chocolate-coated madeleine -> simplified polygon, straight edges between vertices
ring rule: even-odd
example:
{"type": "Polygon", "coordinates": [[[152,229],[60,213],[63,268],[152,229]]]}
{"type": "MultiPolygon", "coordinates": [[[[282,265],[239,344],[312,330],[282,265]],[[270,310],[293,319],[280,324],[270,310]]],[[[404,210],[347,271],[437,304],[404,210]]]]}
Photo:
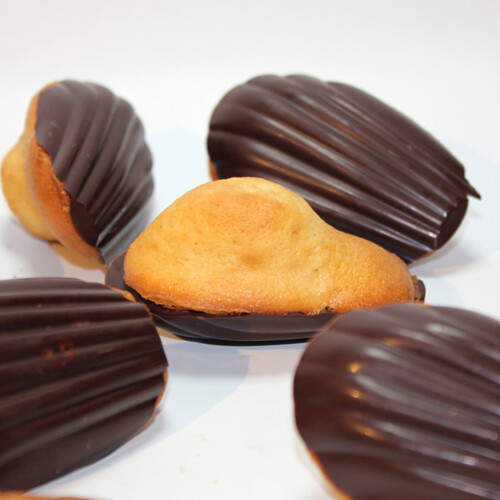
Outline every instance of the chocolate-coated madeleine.
{"type": "Polygon", "coordinates": [[[421,307],[404,303],[367,311],[355,311],[339,317],[314,339],[307,348],[296,370],[294,385],[295,411],[297,427],[309,450],[334,488],[344,497],[354,500],[368,499],[401,500],[448,500],[499,499],[500,492],[500,321],[476,313],[450,307],[421,307]]]}
{"type": "MultiPolygon", "coordinates": [[[[238,324],[245,333],[244,321],[232,317],[236,315],[265,315],[265,326],[268,316],[307,316],[316,329],[328,319],[323,313],[338,313],[362,307],[371,307],[396,302],[413,301],[420,298],[414,279],[401,259],[369,241],[338,231],[324,222],[301,197],[280,185],[258,178],[233,178],[204,184],[183,195],[155,219],[132,244],[126,253],[123,264],[124,283],[150,305],[152,313],[170,319],[176,315],[175,323],[179,324],[179,317],[195,311],[207,318],[216,318],[218,324],[224,315],[224,325],[238,324]]],[[[271,337],[267,340],[278,340],[287,334],[285,326],[278,338],[271,337]]],[[[227,340],[238,340],[238,332],[234,331],[227,340]]],[[[255,331],[257,325],[246,332],[244,340],[255,331]]],[[[304,339],[304,328],[300,326],[298,331],[304,339]]],[[[265,340],[264,335],[256,335],[256,340],[265,340]]],[[[123,286],[108,280],[109,286],[123,286]]],[[[284,322],[280,319],[275,323],[281,328],[284,322]]],[[[271,333],[276,328],[269,322],[271,333]]],[[[287,324],[295,320],[287,317],[287,324]]],[[[296,322],[306,325],[307,320],[296,322]]],[[[252,316],[250,322],[258,319],[252,316]]]]}
{"type": "Polygon", "coordinates": [[[216,179],[238,176],[262,177],[280,183],[304,197],[325,221],[340,230],[369,239],[410,262],[438,249],[450,239],[465,215],[469,195],[479,196],[464,177],[464,167],[435,139],[407,117],[369,94],[346,84],[322,81],[308,76],[269,76],[255,78],[227,93],[216,107],[210,121],[208,143],[212,177],[216,179]]]}
{"type": "Polygon", "coordinates": [[[239,314],[210,314],[194,310],[186,310],[170,309],[145,299],[124,282],[124,266],[125,252],[112,261],[106,273],[106,284],[111,287],[128,293],[136,301],[144,303],[153,315],[155,321],[158,326],[180,337],[191,340],[236,343],[258,343],[281,342],[306,340],[323,327],[334,317],[335,313],[326,310],[316,315],[307,315],[299,313],[294,313],[277,315],[253,313],[239,314]]]}
{"type": "Polygon", "coordinates": [[[27,490],[91,463],[112,452],[149,423],[165,387],[167,363],[160,339],[145,306],[126,300],[122,294],[102,285],[64,278],[0,280],[0,491],[27,490]]]}
{"type": "Polygon", "coordinates": [[[30,232],[44,239],[57,241],[83,257],[108,261],[125,249],[143,228],[153,188],[151,152],[145,142],[143,125],[130,104],[101,85],[67,80],[49,85],[36,94],[29,107],[24,131],[19,141],[6,156],[2,164],[2,181],[4,193],[12,210],[30,232]]]}

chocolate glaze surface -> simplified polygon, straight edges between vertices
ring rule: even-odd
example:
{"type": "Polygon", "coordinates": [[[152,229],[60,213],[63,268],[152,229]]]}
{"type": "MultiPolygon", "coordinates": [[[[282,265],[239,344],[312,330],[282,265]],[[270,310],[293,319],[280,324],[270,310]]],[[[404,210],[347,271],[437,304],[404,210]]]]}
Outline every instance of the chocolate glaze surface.
{"type": "Polygon", "coordinates": [[[150,316],[144,306],[127,301],[121,294],[99,284],[90,284],[72,278],[0,280],[0,491],[30,489],[97,460],[113,451],[146,425],[153,415],[157,401],[164,388],[167,363],[160,340],[150,316]]]}
{"type": "Polygon", "coordinates": [[[464,168],[440,143],[408,118],[367,93],[342,83],[324,82],[308,76],[261,76],[231,90],[216,107],[211,118],[207,145],[214,177],[252,176],[265,178],[283,185],[304,197],[324,220],[338,229],[369,239],[410,262],[441,247],[455,232],[466,212],[468,195],[479,196],[464,177],[464,168]]]}
{"type": "Polygon", "coordinates": [[[447,500],[500,499],[500,321],[468,311],[444,307],[423,307],[399,304],[369,311],[357,311],[341,316],[313,340],[304,353],[296,372],[294,384],[295,412],[298,429],[306,444],[333,485],[352,499],[417,500],[447,500]]]}
{"type": "Polygon", "coordinates": [[[215,315],[197,311],[181,310],[172,310],[142,298],[137,292],[125,283],[123,267],[125,252],[112,261],[107,271],[106,278],[106,284],[110,287],[130,292],[136,301],[144,303],[153,315],[158,326],[183,338],[194,340],[209,341],[219,341],[233,343],[263,343],[285,341],[302,341],[309,338],[331,320],[336,315],[331,312],[324,312],[320,314],[310,316],[298,313],[285,315],[251,314],[215,315]]]}
{"type": "Polygon", "coordinates": [[[50,156],[54,173],[64,186],[71,199],[70,213],[76,231],[89,245],[97,247],[106,262],[128,247],[143,228],[148,214],[148,208],[153,188],[151,152],[145,142],[143,126],[130,104],[104,87],[91,83],[83,83],[67,80],[52,86],[39,94],[35,130],[38,143],[50,156]]]}

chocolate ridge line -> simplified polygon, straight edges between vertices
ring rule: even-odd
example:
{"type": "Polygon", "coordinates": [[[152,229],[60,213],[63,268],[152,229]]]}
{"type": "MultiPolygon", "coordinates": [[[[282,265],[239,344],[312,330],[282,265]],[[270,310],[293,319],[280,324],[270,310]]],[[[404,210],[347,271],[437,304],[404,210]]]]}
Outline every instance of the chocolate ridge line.
{"type": "MultiPolygon", "coordinates": [[[[425,222],[418,219],[414,214],[398,212],[394,209],[394,205],[400,208],[408,208],[408,203],[395,197],[382,200],[377,199],[372,193],[367,193],[337,178],[326,178],[325,173],[314,165],[303,162],[293,155],[281,151],[248,136],[243,140],[239,134],[225,131],[221,134],[215,129],[211,133],[213,141],[217,141],[220,135],[232,142],[234,147],[243,149],[254,146],[260,153],[267,152],[269,157],[279,154],[281,158],[274,163],[261,163],[255,167],[231,167],[232,170],[245,172],[245,175],[260,177],[261,172],[265,173],[267,179],[279,179],[279,183],[285,186],[306,198],[310,197],[310,192],[314,192],[315,198],[310,203],[313,207],[320,208],[321,204],[319,200],[324,199],[323,207],[336,210],[327,206],[331,205],[330,195],[334,193],[337,199],[342,203],[337,209],[339,213],[351,210],[353,218],[357,216],[367,220],[375,213],[393,232],[399,227],[424,236],[431,234],[437,234],[440,225],[436,215],[437,211],[429,215],[425,222]],[[307,168],[307,177],[301,173],[307,168]]],[[[428,212],[433,203],[426,207],[422,206],[420,214],[428,212]]],[[[364,173],[360,172],[358,176],[352,178],[359,180],[364,173]]]]}
{"type": "Polygon", "coordinates": [[[294,382],[297,426],[310,451],[316,456],[329,479],[353,500],[368,497],[399,499],[413,498],[462,500],[477,498],[497,499],[500,488],[500,446],[498,442],[500,431],[500,362],[496,354],[499,346],[500,322],[476,313],[448,307],[422,307],[407,305],[393,305],[374,310],[349,313],[335,320],[308,345],[297,369],[294,382]]]}
{"type": "Polygon", "coordinates": [[[151,153],[144,139],[144,129],[132,106],[124,100],[115,96],[107,88],[94,84],[65,80],[54,85],[41,92],[38,99],[37,116],[35,127],[37,141],[50,157],[54,173],[63,184],[71,199],[70,214],[76,230],[83,240],[100,251],[104,261],[108,261],[132,242],[141,230],[148,215],[149,203],[153,188],[153,181],[151,173],[152,160],[151,153]]]}
{"type": "Polygon", "coordinates": [[[146,356],[149,367],[138,375],[134,373],[145,360],[141,358],[130,359],[122,361],[112,366],[104,366],[89,372],[84,372],[73,375],[69,385],[66,380],[54,380],[39,387],[29,388],[18,394],[16,393],[0,397],[1,404],[0,409],[1,422],[0,431],[13,426],[13,416],[17,418],[16,425],[32,420],[61,409],[65,406],[71,406],[93,397],[111,392],[119,388],[126,387],[132,382],[137,382],[163,373],[162,361],[155,352],[146,356]],[[32,398],[39,396],[40,403],[35,408],[32,404],[32,398]]]}
{"type": "Polygon", "coordinates": [[[98,284],[90,284],[74,279],[61,278],[57,279],[29,279],[0,281],[0,290],[3,298],[0,307],[0,490],[27,490],[92,462],[116,449],[150,420],[165,384],[165,374],[168,365],[159,336],[149,314],[144,306],[127,301],[121,294],[98,284]],[[16,314],[19,320],[14,330],[5,318],[16,314]],[[82,306],[75,303],[80,289],[82,306]],[[32,300],[37,293],[42,297],[38,302],[32,300]],[[20,297],[17,293],[23,288],[26,292],[20,297]],[[10,292],[13,298],[12,303],[7,299],[10,292]]]}
{"type": "Polygon", "coordinates": [[[281,183],[302,195],[327,222],[342,230],[367,238],[398,254],[407,262],[433,251],[450,239],[467,208],[467,194],[480,197],[463,176],[464,167],[429,134],[398,112],[365,93],[345,84],[321,82],[309,77],[298,76],[284,77],[265,76],[255,78],[229,92],[215,109],[211,118],[207,143],[209,155],[218,178],[247,175],[262,177],[281,183]],[[398,131],[391,130],[384,123],[389,120],[398,131]],[[383,118],[373,117],[375,109],[383,118]]]}
{"type": "MultiPolygon", "coordinates": [[[[392,164],[394,159],[384,156],[385,151],[380,152],[378,144],[374,141],[366,143],[359,141],[360,135],[356,136],[358,142],[345,131],[332,125],[325,135],[325,124],[315,116],[307,113],[302,107],[291,105],[286,100],[280,108],[281,114],[285,112],[287,116],[265,115],[266,122],[273,124],[272,133],[266,136],[262,131],[262,123],[258,123],[255,130],[249,128],[245,129],[245,136],[279,151],[284,137],[289,151],[293,153],[286,156],[300,160],[330,187],[338,185],[349,186],[349,182],[358,183],[372,195],[383,196],[387,203],[403,204],[395,195],[407,190],[412,193],[420,204],[418,208],[429,215],[439,210],[438,204],[426,201],[424,197],[410,185],[405,189],[397,182],[372,167],[374,159],[392,164]],[[334,161],[336,178],[325,178],[325,173],[329,173],[331,165],[334,161]],[[377,150],[369,149],[377,146],[377,150]],[[318,140],[322,136],[322,143],[318,140]]],[[[225,105],[229,111],[232,107],[238,108],[242,116],[242,121],[246,126],[259,121],[249,117],[259,118],[265,112],[255,110],[250,103],[236,102],[237,95],[229,95],[225,105]]],[[[433,183],[427,183],[426,187],[443,200],[450,201],[449,195],[438,191],[433,183]]],[[[229,130],[214,125],[211,130],[225,134],[235,134],[236,125],[229,130]]],[[[276,111],[278,104],[274,101],[265,111],[276,111]]],[[[267,91],[267,88],[255,86],[258,92],[267,91]]],[[[271,97],[275,100],[277,95],[269,91],[271,97]]],[[[415,175],[408,179],[415,180],[415,175]]]]}
{"type": "Polygon", "coordinates": [[[145,403],[149,403],[151,416],[153,413],[154,405],[163,384],[157,380],[149,379],[130,387],[126,387],[115,390],[111,393],[89,399],[74,407],[67,407],[60,411],[12,429],[1,433],[2,440],[0,460],[0,467],[28,452],[33,448],[41,448],[55,442],[68,435],[73,434],[107,419],[145,403]],[[85,419],[81,418],[82,413],[85,414],[85,419]]]}
{"type": "MultiPolygon", "coordinates": [[[[415,159],[407,159],[407,170],[400,170],[401,162],[407,155],[408,148],[402,151],[398,148],[398,164],[395,163],[395,158],[387,154],[387,150],[396,149],[396,144],[388,143],[381,134],[369,129],[362,133],[366,128],[362,120],[356,120],[359,114],[346,116],[341,101],[329,100],[326,104],[330,109],[314,107],[316,112],[312,113],[310,107],[317,104],[310,99],[305,103],[288,100],[274,90],[251,81],[242,88],[243,97],[239,97],[237,88],[227,96],[227,105],[247,108],[250,115],[256,116],[265,115],[266,120],[274,122],[276,126],[283,127],[283,133],[292,136],[294,130],[298,132],[292,141],[287,141],[288,146],[295,147],[294,152],[306,162],[311,160],[311,166],[321,167],[321,156],[333,155],[329,159],[325,159],[323,172],[331,167],[329,161],[336,160],[337,175],[345,181],[359,181],[368,174],[365,169],[369,169],[370,175],[362,183],[362,187],[378,195],[380,190],[390,188],[396,193],[408,190],[418,197],[420,192],[414,190],[412,184],[402,185],[373,165],[373,158],[386,162],[398,176],[405,176],[408,181],[426,182],[426,188],[444,201],[451,201],[452,189],[440,191],[433,182],[422,179],[409,169],[408,163],[414,163],[415,159]],[[262,93],[270,93],[269,105],[266,109],[260,108],[254,110],[252,101],[245,104],[245,98],[251,91],[254,85],[257,97],[266,100],[262,93]],[[326,132],[324,114],[333,109],[337,110],[331,120],[327,120],[330,127],[326,132]],[[356,135],[338,126],[342,116],[346,117],[346,128],[355,129],[356,135]],[[307,148],[307,143],[301,144],[305,136],[311,139],[311,147],[307,148]],[[341,166],[344,160],[354,172],[341,166]],[[364,159],[359,157],[360,151],[365,151],[364,159]],[[373,186],[374,180],[378,182],[378,191],[373,186]],[[360,161],[361,169],[355,162],[360,161]],[[322,142],[317,141],[321,136],[322,142]]],[[[258,128],[254,133],[253,137],[269,144],[279,146],[284,135],[275,133],[267,135],[260,133],[258,128]],[[269,142],[273,137],[279,140],[269,142]]],[[[429,173],[439,178],[443,174],[435,169],[429,169],[429,173]]],[[[321,102],[321,91],[314,94],[315,100],[321,102]]],[[[303,94],[308,95],[308,87],[299,87],[303,94]]],[[[425,197],[420,208],[426,212],[425,197]]],[[[383,193],[388,201],[391,202],[391,195],[383,193]]],[[[331,83],[332,88],[336,90],[335,84],[331,83]]]]}
{"type": "MultiPolygon", "coordinates": [[[[379,114],[388,115],[387,106],[364,92],[349,85],[337,82],[324,82],[310,77],[299,75],[292,75],[288,80],[299,87],[303,94],[309,97],[307,103],[303,103],[300,95],[296,97],[303,106],[310,105],[319,115],[328,116],[329,109],[317,107],[314,98],[329,100],[332,107],[345,111],[346,123],[351,123],[347,120],[354,118],[358,127],[357,132],[364,131],[358,135],[373,147],[384,145],[388,148],[396,149],[401,159],[407,158],[410,162],[415,161],[412,157],[417,155],[427,160],[420,165],[438,179],[451,179],[459,186],[468,190],[469,194],[476,196],[480,196],[462,176],[465,171],[464,167],[429,134],[414,122],[393,108],[390,108],[391,119],[401,127],[401,129],[387,127],[385,121],[379,118],[379,114]],[[444,172],[436,168],[436,162],[432,159],[436,153],[450,163],[452,170],[444,172]],[[418,131],[418,135],[405,133],[408,124],[418,131]],[[336,95],[336,100],[329,99],[333,90],[336,95]],[[427,144],[418,139],[422,136],[426,136],[427,144]],[[364,107],[359,106],[359,100],[363,101],[364,107]],[[412,144],[416,142],[417,148],[412,144]],[[432,142],[432,148],[428,148],[432,142]]],[[[435,191],[436,196],[443,195],[431,181],[426,186],[435,191]]],[[[259,86],[262,81],[258,78],[249,82],[266,90],[265,85],[259,86]]],[[[338,116],[332,115],[333,124],[337,123],[338,116]]],[[[411,175],[412,171],[405,171],[404,175],[411,175]]]]}
{"type": "MultiPolygon", "coordinates": [[[[38,357],[43,349],[49,346],[61,346],[69,348],[72,344],[66,344],[66,339],[71,338],[71,343],[77,343],[81,347],[107,342],[109,345],[110,339],[114,339],[118,342],[125,342],[130,338],[134,338],[144,325],[144,317],[126,317],[119,319],[107,318],[99,322],[99,328],[97,331],[93,323],[85,324],[79,324],[77,329],[74,325],[60,322],[51,324],[50,330],[36,324],[29,325],[28,330],[24,328],[14,329],[9,327],[9,333],[0,335],[0,361],[4,362],[17,356],[22,355],[26,358],[30,356],[38,357]]],[[[0,367],[0,375],[4,369],[0,367]]],[[[51,351],[57,351],[53,347],[51,351]]]]}

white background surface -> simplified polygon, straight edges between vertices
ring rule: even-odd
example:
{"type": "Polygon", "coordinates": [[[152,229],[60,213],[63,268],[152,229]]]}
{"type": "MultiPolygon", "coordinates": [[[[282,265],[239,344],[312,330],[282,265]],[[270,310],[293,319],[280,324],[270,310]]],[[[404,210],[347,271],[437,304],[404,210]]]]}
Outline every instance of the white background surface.
{"type": "MultiPolygon", "coordinates": [[[[208,180],[205,140],[210,113],[223,94],[237,84],[262,73],[306,73],[323,79],[344,81],[370,92],[406,113],[442,141],[465,164],[468,177],[484,199],[471,201],[466,219],[450,244],[427,260],[412,266],[412,271],[427,283],[427,303],[459,306],[500,317],[498,285],[500,278],[500,147],[498,117],[500,105],[500,2],[494,0],[364,1],[310,0],[306,1],[152,1],[0,1],[0,155],[4,155],[20,135],[29,99],[40,87],[53,80],[72,78],[102,83],[130,101],[144,121],[155,160],[155,215],[188,189],[208,180]]],[[[158,417],[147,430],[106,459],[36,490],[52,496],[73,495],[97,500],[176,499],[260,499],[321,500],[331,497],[295,433],[291,393],[293,372],[306,344],[268,347],[211,346],[164,337],[164,344],[170,364],[170,378],[158,417]]],[[[67,276],[103,282],[101,269],[84,269],[67,260],[62,251],[28,235],[11,216],[2,197],[0,201],[0,277],[67,276]]]]}

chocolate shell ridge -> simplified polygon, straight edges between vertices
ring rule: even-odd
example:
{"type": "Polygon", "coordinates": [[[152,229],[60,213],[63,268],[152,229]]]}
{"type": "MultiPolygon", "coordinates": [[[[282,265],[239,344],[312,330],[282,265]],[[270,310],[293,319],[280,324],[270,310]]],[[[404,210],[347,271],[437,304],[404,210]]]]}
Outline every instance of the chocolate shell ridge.
{"type": "Polygon", "coordinates": [[[149,202],[153,191],[152,164],[151,152],[145,141],[143,124],[128,102],[116,96],[109,89],[96,84],[65,80],[47,88],[39,94],[35,130],[38,143],[50,156],[54,173],[64,186],[71,199],[70,213],[75,229],[86,243],[97,248],[106,262],[128,247],[143,228],[149,213],[149,202]]]}
{"type": "Polygon", "coordinates": [[[235,88],[225,95],[215,109],[211,118],[207,145],[214,179],[241,176],[261,177],[280,183],[304,197],[324,220],[338,229],[370,240],[397,254],[408,263],[436,250],[446,243],[457,229],[466,212],[469,195],[479,197],[478,193],[465,179],[464,168],[439,142],[407,117],[367,93],[343,83],[325,82],[306,76],[281,77],[268,75],[255,78],[235,88]]]}
{"type": "Polygon", "coordinates": [[[500,322],[473,312],[447,307],[425,307],[398,304],[368,311],[351,312],[331,323],[307,348],[296,371],[294,384],[295,412],[298,429],[306,444],[335,488],[354,500],[381,498],[393,500],[450,500],[497,499],[500,493],[500,322]]]}
{"type": "Polygon", "coordinates": [[[149,422],[164,388],[167,363],[161,342],[147,310],[142,305],[129,302],[119,293],[99,284],[91,284],[73,279],[48,279],[1,280],[0,288],[0,491],[27,490],[95,461],[115,450],[149,422]]]}

